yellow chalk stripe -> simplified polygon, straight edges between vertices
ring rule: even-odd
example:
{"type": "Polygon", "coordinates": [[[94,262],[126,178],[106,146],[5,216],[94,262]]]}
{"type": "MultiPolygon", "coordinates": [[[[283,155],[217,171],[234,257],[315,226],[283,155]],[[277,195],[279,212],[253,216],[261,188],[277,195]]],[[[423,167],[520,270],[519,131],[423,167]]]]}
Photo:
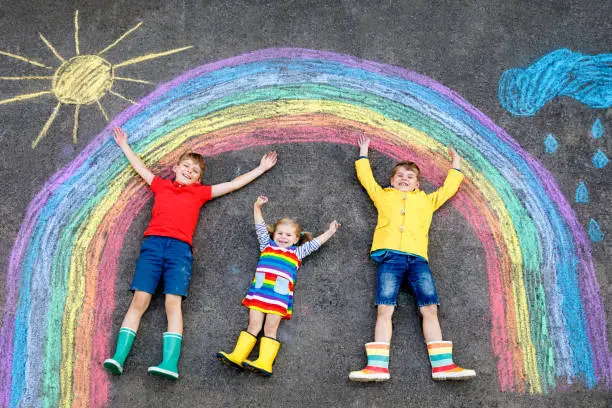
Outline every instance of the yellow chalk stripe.
{"type": "Polygon", "coordinates": [[[79,41],[78,32],[79,28],[78,23],[78,10],[76,10],[75,13],[74,21],[75,33],[75,51],[76,55],[79,55],[80,54],[79,47],[79,41]]]}
{"type": "Polygon", "coordinates": [[[108,46],[101,51],[96,54],[100,56],[108,51],[113,47],[116,45],[128,35],[137,29],[143,24],[140,21],[137,25],[130,29],[122,35],[116,40],[108,46]]]}
{"type": "Polygon", "coordinates": [[[43,80],[52,79],[55,77],[53,76],[22,76],[14,77],[0,76],[0,80],[43,80]]]}
{"type": "Polygon", "coordinates": [[[38,136],[32,143],[32,149],[33,147],[34,149],[41,139],[45,136],[56,117],[60,107],[61,107],[62,103],[60,101],[55,107],[50,116],[46,122],[38,136]]]}
{"type": "Polygon", "coordinates": [[[99,100],[96,100],[96,102],[102,114],[107,122],[109,121],[109,119],[99,100]]]}
{"type": "Polygon", "coordinates": [[[131,82],[146,84],[153,84],[153,82],[149,81],[131,78],[126,77],[122,77],[114,76],[114,80],[124,81],[131,82]]]}
{"type": "Polygon", "coordinates": [[[57,51],[47,39],[40,33],[39,34],[39,35],[42,40],[57,58],[63,63],[65,62],[65,60],[57,51]]]}
{"type": "Polygon", "coordinates": [[[23,61],[36,66],[48,69],[54,69],[41,63],[27,58],[16,54],[9,53],[4,51],[0,51],[0,55],[4,55],[9,57],[12,58],[23,61]]]}
{"type": "Polygon", "coordinates": [[[78,105],[75,105],[74,119],[73,130],[73,143],[76,144],[77,142],[78,122],[79,117],[80,105],[76,104],[78,105]]]}
{"type": "Polygon", "coordinates": [[[118,64],[115,64],[113,68],[117,68],[125,66],[143,62],[149,60],[176,53],[192,48],[191,46],[184,47],[158,53],[150,54],[145,55],[128,60],[118,64]]]}
{"type": "Polygon", "coordinates": [[[134,101],[118,93],[111,90],[108,91],[108,92],[118,97],[135,105],[137,105],[137,102],[134,101]]]}
{"type": "Polygon", "coordinates": [[[44,95],[50,94],[53,92],[51,91],[41,91],[43,92],[38,92],[34,93],[26,94],[19,95],[15,97],[3,100],[0,100],[0,105],[24,100],[31,99],[44,95]]]}

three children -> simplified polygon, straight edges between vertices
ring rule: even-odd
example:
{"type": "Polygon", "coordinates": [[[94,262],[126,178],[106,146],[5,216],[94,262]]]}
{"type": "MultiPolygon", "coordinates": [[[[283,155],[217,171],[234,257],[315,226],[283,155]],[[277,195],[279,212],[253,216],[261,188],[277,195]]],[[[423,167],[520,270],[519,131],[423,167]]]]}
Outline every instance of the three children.
{"type": "MultiPolygon", "coordinates": [[[[427,262],[428,232],[433,213],[456,193],[463,178],[460,168],[460,157],[451,146],[452,166],[444,185],[434,193],[426,194],[420,190],[420,173],[417,165],[409,161],[396,164],[390,181],[391,187],[383,189],[375,181],[367,158],[370,140],[362,136],[359,140],[360,156],[356,163],[358,177],[378,211],[378,223],[372,244],[371,257],[379,263],[376,303],[378,310],[374,341],[366,344],[367,366],[362,370],[350,372],[349,378],[354,381],[383,381],[390,378],[388,367],[390,342],[392,331],[391,319],[400,285],[404,279],[410,283],[423,319],[423,331],[431,362],[433,379],[464,379],[474,377],[476,372],[456,366],[452,359],[452,342],[443,341],[437,315],[438,299],[433,278],[427,262]]],[[[147,230],[131,288],[135,293],[119,333],[115,355],[104,362],[104,367],[113,374],[122,374],[125,359],[130,350],[142,316],[148,307],[159,281],[163,278],[168,328],[164,336],[163,359],[161,365],[149,367],[150,374],[177,379],[183,324],[180,300],[186,296],[191,274],[191,241],[197,222],[200,207],[209,200],[243,187],[274,166],[277,160],[275,152],[267,153],[256,168],[229,182],[211,186],[202,186],[200,180],[205,167],[203,157],[195,153],[184,154],[173,169],[175,176],[174,182],[154,176],[130,148],[124,131],[117,127],[114,138],[138,174],[150,185],[155,197],[152,219],[147,230]]],[[[272,375],[272,367],[280,346],[276,336],[280,322],[292,317],[293,291],[297,272],[303,259],[329,240],[341,225],[334,220],[324,233],[313,239],[292,219],[282,218],[271,228],[266,226],[261,209],[268,201],[267,197],[259,196],[254,204],[255,229],[261,253],[254,279],[242,303],[249,309],[248,327],[239,334],[233,352],[217,352],[217,358],[225,364],[239,369],[246,368],[266,377],[272,375]],[[247,360],[263,327],[264,335],[260,341],[259,357],[255,361],[247,360]]]]}

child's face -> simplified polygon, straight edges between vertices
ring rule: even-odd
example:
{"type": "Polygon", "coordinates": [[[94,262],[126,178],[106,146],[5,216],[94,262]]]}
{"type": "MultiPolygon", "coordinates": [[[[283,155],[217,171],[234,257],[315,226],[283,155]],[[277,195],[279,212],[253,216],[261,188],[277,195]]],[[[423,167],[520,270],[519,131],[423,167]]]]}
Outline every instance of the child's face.
{"type": "Polygon", "coordinates": [[[175,174],[175,181],[183,185],[189,185],[200,181],[201,177],[201,169],[199,165],[193,160],[188,158],[183,160],[173,167],[173,170],[175,174]]]}
{"type": "Polygon", "coordinates": [[[418,180],[418,176],[417,173],[410,169],[403,167],[399,167],[396,171],[394,176],[391,177],[390,182],[391,186],[396,189],[403,192],[407,192],[412,191],[418,188],[420,184],[418,180]]]}
{"type": "Polygon", "coordinates": [[[299,238],[297,235],[297,231],[295,225],[287,224],[283,223],[278,225],[275,230],[273,234],[273,239],[277,245],[282,248],[286,248],[290,247],[294,245],[298,242],[299,238]]]}

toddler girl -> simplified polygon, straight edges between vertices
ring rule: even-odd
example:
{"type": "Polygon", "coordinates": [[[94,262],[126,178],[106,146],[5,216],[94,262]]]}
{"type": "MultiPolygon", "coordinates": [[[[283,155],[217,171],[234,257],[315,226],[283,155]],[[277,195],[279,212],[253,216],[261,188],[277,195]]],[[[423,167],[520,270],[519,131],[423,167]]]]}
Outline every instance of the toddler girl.
{"type": "Polygon", "coordinates": [[[268,229],[264,221],[261,208],[269,199],[264,196],[259,196],[254,204],[254,212],[255,228],[261,253],[253,282],[242,304],[249,309],[249,320],[247,330],[240,333],[237,343],[232,353],[218,352],[217,357],[220,361],[232,367],[248,369],[264,376],[271,376],[273,363],[281,344],[276,339],[276,333],[281,320],[291,319],[292,313],[294,284],[302,259],[318,249],[335,233],[340,225],[336,220],[331,222],[327,231],[313,239],[309,233],[302,232],[300,227],[293,219],[283,218],[277,221],[273,229],[268,229]],[[257,342],[257,336],[263,327],[264,335],[261,339],[259,355],[256,361],[246,360],[257,342]]]}

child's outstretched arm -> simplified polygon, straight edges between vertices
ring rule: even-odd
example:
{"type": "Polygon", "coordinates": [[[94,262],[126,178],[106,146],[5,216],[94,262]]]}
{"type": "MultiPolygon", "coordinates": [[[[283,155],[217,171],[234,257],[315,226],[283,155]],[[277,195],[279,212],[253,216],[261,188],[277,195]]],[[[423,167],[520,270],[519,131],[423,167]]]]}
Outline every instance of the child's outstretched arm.
{"type": "Polygon", "coordinates": [[[113,129],[114,133],[114,139],[117,144],[121,149],[135,171],[144,179],[146,183],[150,185],[153,180],[154,175],[146,166],[142,161],[131,148],[127,142],[127,134],[121,127],[116,127],[113,129]]]}
{"type": "Polygon", "coordinates": [[[439,208],[457,192],[464,177],[463,173],[461,171],[461,158],[453,147],[449,145],[448,150],[451,160],[452,168],[456,170],[456,171],[449,170],[448,174],[442,186],[437,190],[427,195],[428,198],[432,203],[434,207],[434,211],[439,208]]]}
{"type": "Polygon", "coordinates": [[[449,154],[451,157],[452,166],[454,169],[461,170],[461,158],[454,148],[453,146],[449,146],[448,149],[449,154]]]}
{"type": "Polygon", "coordinates": [[[268,202],[268,198],[263,195],[259,195],[254,204],[254,222],[257,224],[264,224],[265,222],[263,216],[261,207],[268,202]]]}
{"type": "Polygon", "coordinates": [[[322,245],[328,241],[337,231],[337,230],[342,225],[335,220],[330,223],[330,224],[328,229],[323,233],[315,238],[318,242],[322,245]]]}
{"type": "Polygon", "coordinates": [[[215,198],[229,193],[239,189],[251,182],[273,167],[277,161],[277,156],[276,152],[269,152],[263,156],[258,167],[244,174],[243,174],[228,182],[217,184],[212,186],[212,197],[215,198]]]}
{"type": "Polygon", "coordinates": [[[369,146],[371,139],[364,135],[360,135],[359,139],[358,140],[358,145],[360,149],[359,157],[368,157],[369,147],[369,146]]]}
{"type": "Polygon", "coordinates": [[[262,212],[261,207],[268,202],[268,198],[264,195],[260,195],[256,200],[254,204],[254,215],[255,229],[257,237],[259,244],[259,249],[261,253],[270,242],[270,235],[265,224],[262,212]]]}

